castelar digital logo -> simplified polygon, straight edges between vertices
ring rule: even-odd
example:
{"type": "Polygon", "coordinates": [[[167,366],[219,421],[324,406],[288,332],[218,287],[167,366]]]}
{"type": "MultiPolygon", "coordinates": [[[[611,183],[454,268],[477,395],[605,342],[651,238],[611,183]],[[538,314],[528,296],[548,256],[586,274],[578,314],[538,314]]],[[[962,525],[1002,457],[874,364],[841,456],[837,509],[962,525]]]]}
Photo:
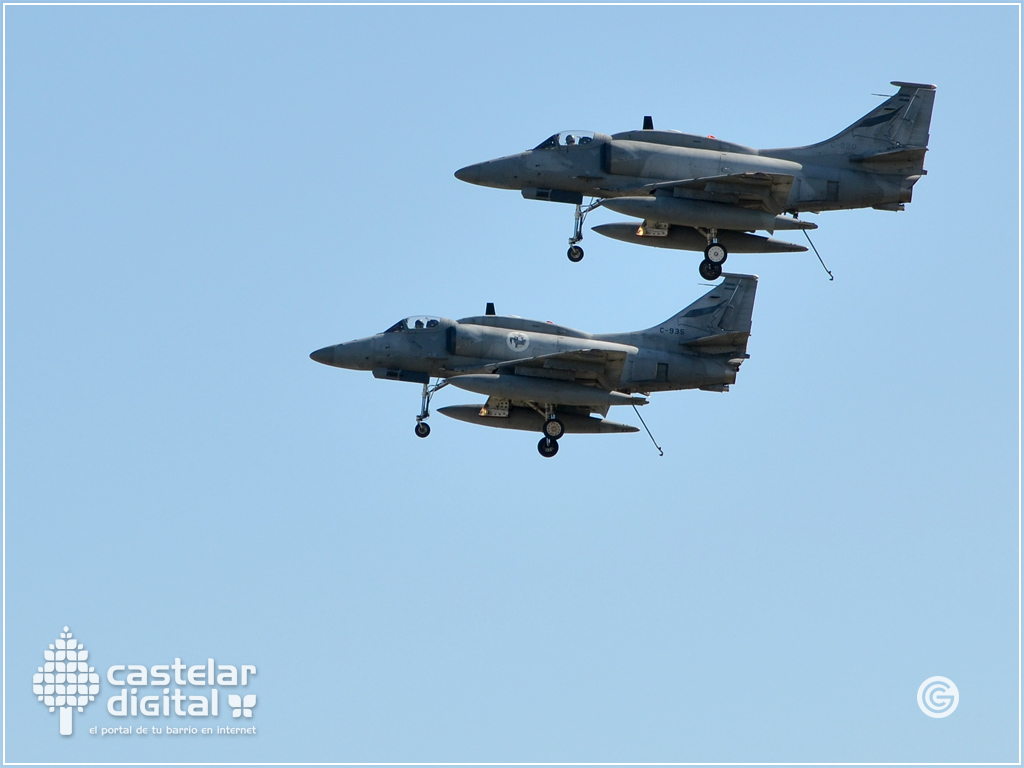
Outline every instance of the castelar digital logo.
{"type": "MultiPolygon", "coordinates": [[[[105,673],[106,714],[122,724],[92,725],[87,733],[96,736],[173,735],[256,735],[255,725],[242,724],[252,718],[258,697],[248,689],[258,671],[255,665],[218,663],[212,656],[197,664],[188,664],[175,656],[173,662],[153,665],[120,663],[107,666],[105,673]],[[223,711],[233,719],[242,718],[235,726],[218,725],[215,721],[223,711]]],[[[89,664],[89,653],[66,625],[59,637],[43,652],[45,662],[33,676],[33,693],[52,712],[59,709],[59,733],[64,737],[73,735],[73,709],[84,712],[86,706],[97,699],[100,692],[101,673],[89,664]]]]}
{"type": "Polygon", "coordinates": [[[59,708],[59,731],[62,736],[71,736],[73,731],[72,712],[76,706],[80,714],[99,692],[99,674],[88,663],[88,652],[79,640],[74,637],[66,625],[58,637],[43,653],[45,662],[33,676],[33,691],[52,713],[59,708]]]}

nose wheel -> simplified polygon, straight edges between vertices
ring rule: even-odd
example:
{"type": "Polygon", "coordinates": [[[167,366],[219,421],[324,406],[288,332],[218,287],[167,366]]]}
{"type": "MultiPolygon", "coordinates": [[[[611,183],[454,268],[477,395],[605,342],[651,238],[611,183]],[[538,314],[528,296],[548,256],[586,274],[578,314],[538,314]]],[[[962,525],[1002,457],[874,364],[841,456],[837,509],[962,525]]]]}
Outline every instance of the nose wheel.
{"type": "Polygon", "coordinates": [[[426,438],[430,433],[430,426],[425,422],[422,421],[417,423],[414,430],[416,435],[421,438],[426,438]]]}
{"type": "Polygon", "coordinates": [[[584,257],[584,250],[580,247],[576,245],[571,245],[568,249],[567,256],[570,261],[574,263],[580,262],[584,257]]]}

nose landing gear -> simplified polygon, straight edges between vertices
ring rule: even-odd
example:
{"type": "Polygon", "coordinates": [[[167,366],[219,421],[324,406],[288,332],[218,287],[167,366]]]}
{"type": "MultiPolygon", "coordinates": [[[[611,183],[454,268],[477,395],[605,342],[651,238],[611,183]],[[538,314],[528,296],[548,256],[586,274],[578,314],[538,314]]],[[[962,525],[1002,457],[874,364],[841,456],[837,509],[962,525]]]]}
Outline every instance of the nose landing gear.
{"type": "Polygon", "coordinates": [[[423,384],[423,389],[421,397],[421,409],[420,413],[416,418],[416,425],[414,429],[416,436],[422,438],[426,438],[430,433],[430,426],[426,423],[426,419],[429,418],[429,404],[435,392],[448,384],[448,380],[439,380],[435,385],[429,385],[429,381],[423,384]]]}
{"type": "Polygon", "coordinates": [[[567,252],[567,256],[571,262],[578,263],[584,258],[584,250],[576,244],[583,239],[583,227],[587,214],[594,209],[602,205],[603,200],[592,199],[591,203],[585,206],[576,203],[575,210],[575,223],[573,236],[569,238],[569,248],[567,252]]]}

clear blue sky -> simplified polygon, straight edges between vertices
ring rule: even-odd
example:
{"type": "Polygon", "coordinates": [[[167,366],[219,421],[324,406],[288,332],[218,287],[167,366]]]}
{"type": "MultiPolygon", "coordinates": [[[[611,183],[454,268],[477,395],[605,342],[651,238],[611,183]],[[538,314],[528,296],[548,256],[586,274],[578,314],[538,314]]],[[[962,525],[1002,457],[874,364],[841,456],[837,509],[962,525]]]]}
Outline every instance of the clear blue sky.
{"type": "MultiPolygon", "coordinates": [[[[15,761],[1016,761],[1018,753],[1019,14],[1018,7],[133,7],[7,7],[5,12],[6,182],[6,759],[15,761]],[[413,436],[419,388],[314,364],[310,350],[373,333],[414,312],[463,317],[494,301],[501,311],[605,333],[651,326],[703,293],[695,254],[639,248],[588,234],[581,265],[564,258],[573,209],[457,182],[457,167],[531,147],[558,129],[628,130],[650,113],[658,125],[763,147],[809,144],[843,129],[893,91],[890,79],[938,84],[927,170],[907,210],[822,213],[815,241],[837,279],[830,283],[812,254],[731,255],[729,268],[761,275],[748,360],[731,392],[656,394],[643,414],[666,453],[660,459],[645,435],[569,436],[553,461],[537,456],[535,435],[484,429],[435,415],[429,440],[413,436]],[[86,643],[93,664],[241,663],[257,665],[256,737],[93,737],[86,729],[120,724],[105,711],[108,684],[65,739],[30,687],[44,648],[66,624],[86,643]],[[918,684],[936,674],[953,679],[962,699],[952,717],[931,720],[915,704],[918,684]]],[[[434,405],[475,401],[447,388],[434,405]]],[[[600,210],[589,224],[620,218],[600,210]]]]}

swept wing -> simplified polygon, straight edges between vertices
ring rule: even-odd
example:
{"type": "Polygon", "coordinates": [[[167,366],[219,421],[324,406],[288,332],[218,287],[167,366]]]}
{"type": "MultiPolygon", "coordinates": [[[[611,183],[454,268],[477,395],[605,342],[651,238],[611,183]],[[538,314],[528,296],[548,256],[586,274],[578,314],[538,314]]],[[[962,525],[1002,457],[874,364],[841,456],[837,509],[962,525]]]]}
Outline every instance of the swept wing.
{"type": "Polygon", "coordinates": [[[579,349],[492,363],[486,365],[455,369],[454,375],[481,373],[505,373],[554,379],[599,387],[608,391],[616,389],[620,381],[629,350],[614,350],[595,348],[579,349]]]}
{"type": "Polygon", "coordinates": [[[638,186],[606,188],[605,191],[621,194],[631,192],[638,194],[650,194],[659,190],[671,190],[679,197],[690,197],[757,210],[776,215],[784,212],[795,179],[793,175],[762,172],[748,172],[659,182],[638,186]]]}

